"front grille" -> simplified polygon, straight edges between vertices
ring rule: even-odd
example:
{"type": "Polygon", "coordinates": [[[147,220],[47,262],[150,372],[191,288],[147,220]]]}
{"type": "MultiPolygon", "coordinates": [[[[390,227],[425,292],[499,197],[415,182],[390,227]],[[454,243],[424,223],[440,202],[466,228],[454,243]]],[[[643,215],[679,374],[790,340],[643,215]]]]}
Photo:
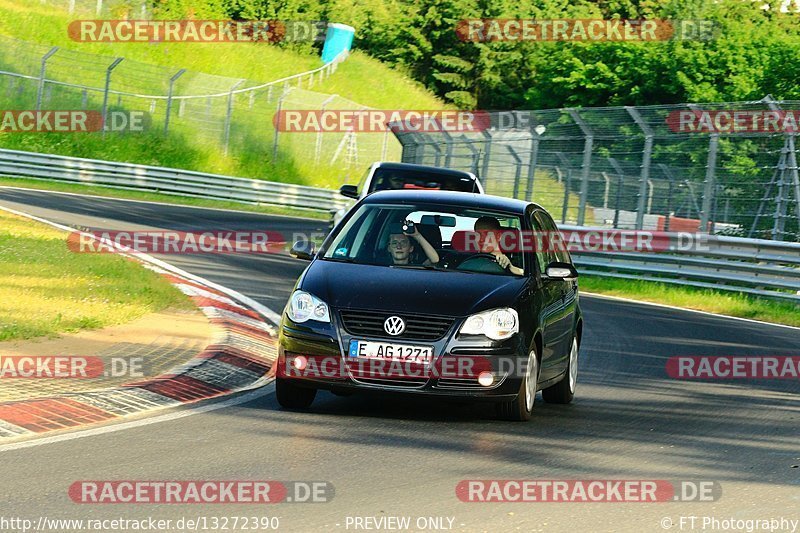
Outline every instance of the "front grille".
{"type": "Polygon", "coordinates": [[[359,310],[342,310],[340,316],[344,327],[350,334],[358,336],[389,337],[393,339],[434,341],[443,338],[451,327],[454,321],[454,317],[445,317],[432,315],[393,313],[359,310]],[[384,321],[391,316],[398,316],[402,318],[407,326],[402,334],[395,336],[389,336],[384,329],[384,321]]]}
{"type": "Polygon", "coordinates": [[[421,388],[428,382],[427,378],[421,378],[395,379],[376,377],[373,378],[362,375],[358,377],[353,377],[353,380],[360,383],[385,387],[408,388],[421,388]]]}

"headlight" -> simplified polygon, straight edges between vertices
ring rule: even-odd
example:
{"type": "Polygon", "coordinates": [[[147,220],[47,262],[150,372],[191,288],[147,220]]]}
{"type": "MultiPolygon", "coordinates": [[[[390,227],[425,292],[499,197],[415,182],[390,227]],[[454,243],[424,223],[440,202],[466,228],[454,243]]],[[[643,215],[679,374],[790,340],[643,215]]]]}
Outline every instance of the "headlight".
{"type": "Polygon", "coordinates": [[[289,302],[287,313],[290,319],[296,323],[302,323],[311,320],[322,322],[330,322],[330,316],[327,304],[311,294],[300,290],[294,292],[289,302]]]}
{"type": "Polygon", "coordinates": [[[483,335],[494,340],[502,340],[510,337],[519,331],[519,325],[518,314],[514,309],[508,308],[500,308],[473,315],[466,320],[460,331],[461,334],[476,335],[483,335]]]}

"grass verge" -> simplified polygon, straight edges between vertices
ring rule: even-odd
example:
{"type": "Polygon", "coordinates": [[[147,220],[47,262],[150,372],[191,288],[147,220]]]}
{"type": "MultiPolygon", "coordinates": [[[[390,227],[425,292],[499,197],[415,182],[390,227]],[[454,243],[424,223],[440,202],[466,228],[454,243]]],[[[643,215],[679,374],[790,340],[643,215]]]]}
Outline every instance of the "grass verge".
{"type": "MultiPolygon", "coordinates": [[[[338,187],[344,179],[355,180],[371,162],[384,158],[398,160],[401,146],[393,136],[385,138],[383,133],[359,133],[357,142],[338,131],[321,135],[302,133],[275,135],[271,122],[282,87],[237,95],[230,102],[231,118],[227,132],[223,134],[229,102],[225,94],[239,78],[263,83],[323,66],[316,48],[283,48],[265,43],[74,42],[66,30],[77,16],[35,0],[0,0],[0,35],[37,43],[39,48],[17,43],[0,43],[0,70],[23,73],[35,77],[27,79],[0,76],[5,92],[5,109],[31,109],[36,103],[41,55],[51,46],[61,47],[47,64],[47,78],[62,82],[103,88],[106,68],[115,57],[126,58],[114,71],[111,88],[138,94],[167,95],[170,77],[181,67],[188,70],[175,84],[176,95],[220,94],[224,96],[178,102],[171,111],[168,135],[163,135],[167,108],[161,100],[119,95],[108,102],[111,111],[146,111],[152,122],[146,132],[105,135],[93,133],[0,133],[0,147],[21,150],[147,164],[315,186],[338,187]],[[71,58],[71,51],[86,54],[79,61],[71,58]],[[230,149],[222,149],[226,138],[230,149]],[[273,154],[275,140],[278,153],[273,154]]],[[[335,74],[321,82],[318,75],[311,92],[292,83],[291,97],[287,97],[284,109],[318,109],[334,93],[365,106],[386,109],[441,109],[445,104],[407,75],[355,50],[335,74]]],[[[45,109],[102,109],[102,93],[48,84],[42,95],[45,109]]],[[[354,104],[335,97],[325,109],[352,109],[354,104]]]]}
{"type": "Polygon", "coordinates": [[[28,219],[0,211],[0,341],[25,339],[98,328],[125,323],[150,313],[165,309],[191,309],[192,305],[188,298],[160,276],[125,258],[113,255],[77,254],[68,250],[65,233],[28,219]]]}
{"type": "Polygon", "coordinates": [[[580,287],[582,291],[614,296],[696,310],[736,317],[794,326],[800,326],[800,306],[793,303],[755,297],[739,293],[689,287],[682,287],[656,282],[605,278],[594,276],[580,276],[580,287]]]}
{"type": "Polygon", "coordinates": [[[331,216],[325,212],[309,211],[278,206],[256,205],[234,202],[210,200],[196,198],[144,192],[95,186],[45,181],[23,178],[8,178],[0,177],[0,186],[21,187],[33,189],[85,194],[112,198],[159,202],[168,204],[212,208],[236,211],[241,211],[316,219],[328,221],[331,216]]]}

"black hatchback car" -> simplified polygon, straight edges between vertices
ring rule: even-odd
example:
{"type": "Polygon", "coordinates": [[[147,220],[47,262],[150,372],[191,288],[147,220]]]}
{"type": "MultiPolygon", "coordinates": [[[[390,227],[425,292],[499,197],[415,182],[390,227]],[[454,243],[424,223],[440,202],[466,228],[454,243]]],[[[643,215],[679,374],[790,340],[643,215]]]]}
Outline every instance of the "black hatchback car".
{"type": "Polygon", "coordinates": [[[565,248],[558,244],[560,235],[549,213],[534,203],[474,193],[422,191],[381,191],[360,200],[317,251],[307,242],[294,243],[292,256],[312,261],[299,279],[282,316],[276,379],[277,400],[285,408],[308,408],[321,388],[343,395],[358,389],[378,390],[496,402],[499,417],[515,420],[529,420],[539,389],[545,402],[570,403],[575,391],[583,321],[578,300],[577,273],[565,248]]]}

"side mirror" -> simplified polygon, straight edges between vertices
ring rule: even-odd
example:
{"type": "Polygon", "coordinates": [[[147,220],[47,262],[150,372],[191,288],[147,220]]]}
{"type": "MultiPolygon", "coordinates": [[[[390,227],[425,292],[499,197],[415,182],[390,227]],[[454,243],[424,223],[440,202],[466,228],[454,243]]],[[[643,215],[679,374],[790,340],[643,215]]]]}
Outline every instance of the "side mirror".
{"type": "Polygon", "coordinates": [[[340,194],[346,197],[355,199],[359,198],[358,190],[356,185],[346,184],[341,186],[340,190],[340,194]]]}
{"type": "Polygon", "coordinates": [[[290,256],[303,260],[312,260],[315,254],[315,250],[316,246],[314,242],[303,240],[295,242],[290,251],[290,256]]]}
{"type": "Polygon", "coordinates": [[[547,267],[545,271],[545,277],[552,279],[557,279],[566,280],[575,279],[578,277],[578,273],[573,264],[557,262],[552,262],[547,267]]]}

